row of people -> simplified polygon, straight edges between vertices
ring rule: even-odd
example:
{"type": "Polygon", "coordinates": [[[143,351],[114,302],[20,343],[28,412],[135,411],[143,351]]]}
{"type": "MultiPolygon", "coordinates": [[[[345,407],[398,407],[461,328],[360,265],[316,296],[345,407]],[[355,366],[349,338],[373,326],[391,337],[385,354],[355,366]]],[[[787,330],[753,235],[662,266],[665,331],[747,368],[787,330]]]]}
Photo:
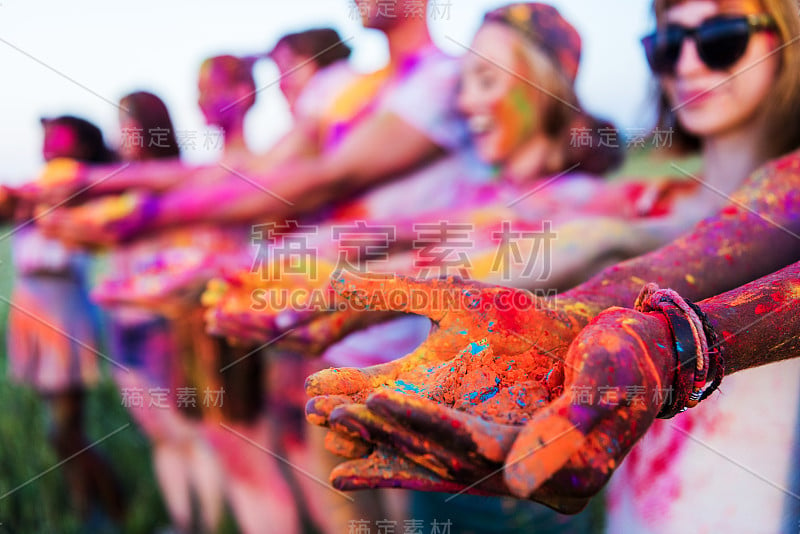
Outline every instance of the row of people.
{"type": "MultiPolygon", "coordinates": [[[[790,119],[797,106],[797,16],[789,2],[719,3],[709,0],[656,3],[657,30],[644,45],[670,108],[662,124],[680,124],[679,133],[701,148],[703,178],[610,184],[573,171],[583,168],[600,174],[618,160],[614,150],[580,151],[569,142],[571,128],[588,125],[595,132],[603,125],[580,110],[573,88],[581,51],[579,34],[551,7],[529,2],[489,11],[460,67],[434,47],[424,20],[382,17],[379,10],[366,11],[364,23],[386,33],[391,57],[386,69],[354,78],[319,115],[299,114],[296,126],[269,152],[209,168],[189,168],[177,162],[118,167],[76,168],[56,187],[27,186],[20,194],[54,204],[91,184],[82,207],[56,209],[39,219],[40,226],[65,240],[83,243],[130,242],[187,231],[196,238],[210,222],[214,227],[202,261],[154,270],[168,255],[158,254],[141,271],[114,285],[115,304],[131,302],[174,311],[176,300],[199,309],[196,290],[214,273],[231,268],[221,252],[234,247],[247,254],[247,238],[236,239],[218,229],[256,222],[280,224],[292,218],[324,228],[357,222],[392,226],[401,237],[382,270],[415,275],[430,267],[409,244],[416,225],[443,220],[472,224],[479,237],[468,273],[481,280],[565,289],[615,261],[664,245],[725,205],[735,191],[734,205],[772,213],[771,220],[792,229],[792,205],[775,203],[791,193],[791,161],[745,181],[764,162],[798,146],[798,129],[790,119]],[[556,230],[550,275],[535,279],[484,259],[496,255],[502,222],[534,234],[548,219],[556,230]],[[140,187],[124,214],[102,212],[108,198],[91,199],[140,187]],[[469,140],[497,175],[480,177],[465,150],[469,140]],[[738,47],[722,46],[711,37],[721,34],[738,47]],[[132,283],[150,275],[159,284],[132,283]]],[[[433,317],[439,328],[415,351],[430,329],[428,319],[402,317],[355,332],[374,320],[357,311],[319,314],[319,310],[253,310],[249,299],[254,289],[277,291],[298,281],[263,279],[270,270],[230,277],[208,313],[216,333],[253,343],[290,344],[268,356],[272,369],[295,368],[301,355],[345,338],[322,357],[341,366],[386,362],[412,351],[411,362],[450,361],[462,347],[486,338],[495,354],[517,354],[508,331],[529,341],[550,337],[541,352],[564,351],[588,320],[610,305],[631,305],[636,287],[649,280],[670,284],[692,299],[715,294],[785,266],[796,248],[789,246],[755,263],[752,253],[781,240],[766,228],[757,244],[736,233],[744,213],[728,208],[719,217],[722,223],[702,223],[699,232],[715,229],[714,235],[680,240],[659,252],[603,273],[603,278],[556,297],[562,309],[549,312],[537,325],[494,311],[498,326],[464,312],[464,322],[433,317]],[[727,248],[728,276],[715,276],[698,256],[727,248]],[[732,217],[731,228],[717,230],[732,217]]],[[[468,450],[481,450],[482,444],[455,451],[447,431],[387,415],[398,406],[424,417],[441,415],[440,408],[412,397],[386,399],[378,395],[363,405],[331,411],[341,396],[314,400],[311,416],[323,422],[338,412],[334,428],[350,438],[331,438],[328,444],[342,453],[341,440],[364,453],[364,443],[353,443],[353,427],[371,429],[360,436],[407,458],[391,458],[381,448],[366,461],[336,469],[343,487],[399,485],[454,490],[484,471],[441,470],[442,457],[474,461],[468,450]],[[431,434],[421,450],[413,432],[431,434]],[[362,476],[374,468],[392,476],[362,476]],[[410,448],[396,450],[397,435],[410,448]]],[[[502,487],[487,485],[490,492],[529,496],[549,476],[555,476],[534,498],[573,513],[603,482],[658,412],[651,407],[634,422],[624,409],[612,410],[598,432],[554,451],[563,460],[549,462],[544,473],[533,460],[515,463],[502,487]],[[583,445],[612,439],[619,445],[609,454],[583,445]],[[584,461],[560,469],[573,453],[584,461]],[[576,468],[579,482],[564,482],[576,468]]],[[[496,427],[473,440],[498,438],[506,445],[480,465],[501,465],[517,432],[521,448],[539,438],[543,444],[585,416],[593,429],[599,416],[567,410],[564,397],[510,430],[496,427]]],[[[372,386],[399,379],[425,390],[434,370],[413,371],[406,380],[392,364],[368,375],[356,400],[363,403],[372,386]]],[[[565,372],[565,385],[651,385],[645,379],[565,372]]],[[[327,373],[310,381],[313,394],[353,394],[348,373],[327,373]]],[[[342,257],[342,247],[324,230],[315,245],[329,265],[342,257]]],[[[612,509],[612,524],[635,524],[648,514],[627,503],[612,509]]],[[[609,337],[588,329],[578,347],[606,347],[609,337]]],[[[567,359],[594,370],[595,360],[570,348],[567,359]]],[[[533,510],[515,502],[509,524],[533,510]]],[[[195,359],[200,357],[198,329],[191,335],[195,359]]],[[[260,266],[274,260],[277,247],[273,242],[260,266]]],[[[426,315],[425,310],[402,305],[393,310],[426,315]]],[[[276,373],[280,381],[300,383],[295,375],[276,373]]],[[[668,506],[683,506],[680,495],[672,495],[668,506]]],[[[423,288],[443,289],[445,282],[428,282],[423,288]]],[[[489,419],[480,406],[465,411],[489,419]]],[[[792,414],[781,431],[791,434],[792,414]]],[[[616,361],[623,375],[631,365],[616,361]]],[[[657,383],[670,383],[665,371],[657,383]]],[[[538,508],[535,523],[545,524],[538,508]]],[[[637,357],[654,358],[650,349],[637,357]]]]}

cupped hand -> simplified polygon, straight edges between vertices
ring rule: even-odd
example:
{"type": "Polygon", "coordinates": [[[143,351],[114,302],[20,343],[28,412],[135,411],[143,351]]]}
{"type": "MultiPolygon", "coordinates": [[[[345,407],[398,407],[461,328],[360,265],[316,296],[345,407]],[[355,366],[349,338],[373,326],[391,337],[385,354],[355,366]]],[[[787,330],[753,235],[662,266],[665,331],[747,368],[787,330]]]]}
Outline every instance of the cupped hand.
{"type": "Polygon", "coordinates": [[[201,295],[206,288],[206,284],[232,264],[239,265],[244,263],[245,252],[240,233],[235,229],[223,228],[207,225],[192,225],[183,227],[172,228],[148,235],[145,239],[124,246],[125,254],[136,259],[119,272],[110,272],[92,291],[92,298],[103,306],[129,305],[150,309],[168,316],[184,313],[188,309],[198,307],[201,295]]]}
{"type": "MultiPolygon", "coordinates": [[[[502,460],[518,430],[514,425],[522,423],[542,404],[558,394],[563,373],[561,363],[551,354],[567,344],[562,338],[578,328],[569,317],[524,291],[453,279],[417,280],[400,276],[361,276],[347,273],[333,282],[337,290],[348,299],[355,310],[414,312],[429,317],[434,325],[428,339],[412,353],[398,360],[364,369],[329,369],[312,375],[306,382],[307,393],[315,397],[307,404],[307,418],[313,423],[331,426],[335,432],[329,440],[330,448],[364,453],[373,434],[383,431],[377,426],[349,425],[347,416],[353,409],[368,414],[355,404],[364,402],[375,393],[367,405],[379,411],[385,394],[390,401],[419,402],[432,411],[419,411],[420,419],[411,425],[426,425],[444,416],[446,421],[460,420],[450,428],[459,428],[454,442],[475,441],[475,436],[487,434],[484,421],[475,419],[471,414],[492,412],[492,428],[498,431],[488,440],[472,443],[472,457],[455,463],[443,447],[435,454],[422,453],[418,461],[441,476],[456,477],[480,472],[502,460]],[[506,409],[509,403],[519,407],[515,412],[506,409]],[[544,324],[550,324],[549,332],[543,329],[544,324]]],[[[413,430],[402,435],[392,434],[393,443],[410,442],[403,447],[407,454],[413,454],[413,430]]]]}
{"type": "Polygon", "coordinates": [[[16,209],[19,203],[20,198],[15,189],[4,185],[0,185],[0,222],[5,222],[10,220],[14,217],[16,209]]]}
{"type": "Polygon", "coordinates": [[[203,305],[207,308],[206,315],[207,330],[211,333],[228,337],[231,341],[264,343],[278,339],[284,344],[293,344],[303,348],[305,353],[313,350],[313,341],[334,336],[328,330],[354,323],[357,319],[344,314],[334,314],[336,297],[329,284],[329,275],[334,269],[333,264],[315,258],[298,266],[287,258],[274,261],[255,269],[242,270],[226,277],[213,279],[208,284],[202,298],[203,305]]]}
{"type": "MultiPolygon", "coordinates": [[[[346,368],[324,370],[308,378],[305,389],[310,396],[349,395],[356,401],[365,399],[373,390],[412,373],[414,378],[425,375],[437,365],[451,361],[465,349],[481,355],[484,348],[508,358],[528,356],[546,371],[559,358],[548,354],[563,352],[580,327],[578,320],[525,291],[452,278],[422,280],[396,275],[362,275],[343,272],[332,284],[340,294],[348,299],[351,309],[361,312],[370,311],[412,313],[427,316],[434,323],[430,336],[416,351],[395,361],[365,369],[346,368]],[[545,355],[541,359],[533,355],[545,355]]],[[[514,373],[515,366],[506,371],[514,373]]]]}
{"type": "MultiPolygon", "coordinates": [[[[327,393],[308,402],[309,421],[329,425],[336,433],[328,442],[338,443],[340,450],[363,454],[376,445],[402,459],[394,471],[386,460],[378,471],[368,470],[375,457],[361,458],[338,466],[331,476],[338,487],[415,487],[420,482],[405,470],[409,461],[423,469],[427,481],[433,474],[447,483],[484,491],[489,480],[492,492],[533,499],[565,512],[575,511],[602,487],[636,441],[651,424],[671,384],[673,356],[669,329],[660,315],[640,314],[631,310],[615,309],[602,313],[576,337],[563,357],[543,377],[525,363],[513,344],[492,343],[492,339],[536,333],[534,321],[528,330],[512,333],[503,330],[511,323],[494,323],[492,336],[457,353],[455,360],[430,366],[431,354],[421,355],[419,349],[402,360],[365,370],[329,370],[310,377],[306,385],[310,393],[327,393]],[[532,370],[523,378],[496,372],[500,362],[517,371],[532,370]],[[463,390],[452,386],[460,383],[474,386],[463,390]],[[464,373],[464,366],[471,364],[473,374],[464,373]],[[411,360],[426,362],[414,366],[411,360]]],[[[529,359],[542,367],[555,356],[540,347],[527,347],[529,359]]]]}

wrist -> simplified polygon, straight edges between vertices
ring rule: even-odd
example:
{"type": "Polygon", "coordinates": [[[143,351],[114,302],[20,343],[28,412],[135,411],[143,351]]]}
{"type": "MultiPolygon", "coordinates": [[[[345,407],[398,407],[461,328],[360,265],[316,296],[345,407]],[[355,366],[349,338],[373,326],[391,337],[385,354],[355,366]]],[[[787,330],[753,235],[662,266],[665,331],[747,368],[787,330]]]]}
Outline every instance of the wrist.
{"type": "Polygon", "coordinates": [[[666,320],[672,338],[674,350],[673,369],[666,375],[665,380],[671,378],[670,390],[672,394],[664,403],[657,415],[658,418],[670,418],[687,409],[694,407],[718,388],[724,373],[724,362],[719,341],[708,319],[698,306],[684,299],[674,291],[669,289],[660,290],[656,284],[647,284],[635,302],[635,308],[642,312],[660,312],[666,320]]]}
{"type": "Polygon", "coordinates": [[[615,306],[615,304],[600,304],[594,301],[590,296],[572,291],[568,291],[551,296],[545,297],[540,297],[540,306],[545,310],[557,315],[556,319],[568,323],[569,328],[579,330],[585,327],[589,322],[606,309],[615,306]]]}

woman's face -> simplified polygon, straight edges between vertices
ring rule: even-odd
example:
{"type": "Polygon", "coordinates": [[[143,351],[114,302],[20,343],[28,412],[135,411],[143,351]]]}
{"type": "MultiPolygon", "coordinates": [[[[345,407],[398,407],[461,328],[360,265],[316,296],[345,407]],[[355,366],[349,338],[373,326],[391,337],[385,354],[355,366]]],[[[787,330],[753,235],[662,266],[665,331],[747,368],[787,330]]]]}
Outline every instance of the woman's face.
{"type": "Polygon", "coordinates": [[[280,81],[279,86],[288,104],[293,115],[295,113],[297,100],[305,87],[317,71],[317,66],[311,58],[294,53],[288,46],[279,46],[272,52],[271,56],[279,71],[280,75],[280,81]]]}
{"type": "Polygon", "coordinates": [[[144,157],[144,147],[146,132],[144,132],[140,124],[127,113],[121,109],[119,116],[120,134],[120,143],[118,153],[121,159],[128,162],[133,161],[141,161],[144,157]]]}
{"type": "Polygon", "coordinates": [[[472,52],[466,53],[462,65],[461,84],[458,100],[458,108],[466,118],[473,141],[481,159],[491,164],[501,164],[509,160],[521,146],[535,134],[537,115],[533,98],[535,89],[526,80],[527,74],[515,52],[520,46],[520,37],[512,29],[497,23],[486,23],[478,30],[472,45],[472,52]]]}
{"type": "MultiPolygon", "coordinates": [[[[750,127],[777,76],[780,61],[779,54],[770,53],[778,46],[778,37],[774,32],[760,31],[752,33],[746,51],[736,64],[726,70],[711,70],[699,58],[695,43],[692,39],[685,39],[675,70],[675,74],[661,77],[662,85],[684,129],[701,138],[725,135],[750,127]]],[[[708,18],[722,14],[736,15],[762,13],[763,9],[755,1],[739,0],[718,2],[709,0],[693,0],[671,7],[665,14],[667,24],[676,24],[693,29],[708,18]]]]}
{"type": "Polygon", "coordinates": [[[231,84],[229,78],[222,68],[217,67],[211,62],[206,62],[201,67],[198,79],[198,105],[208,125],[224,128],[238,114],[245,114],[248,107],[243,101],[244,92],[239,87],[231,84]]]}
{"type": "Polygon", "coordinates": [[[44,127],[44,132],[43,147],[42,151],[44,160],[49,161],[53,159],[62,157],[67,158],[71,158],[80,157],[77,137],[74,131],[68,126],[61,124],[49,122],[45,122],[44,127]]]}

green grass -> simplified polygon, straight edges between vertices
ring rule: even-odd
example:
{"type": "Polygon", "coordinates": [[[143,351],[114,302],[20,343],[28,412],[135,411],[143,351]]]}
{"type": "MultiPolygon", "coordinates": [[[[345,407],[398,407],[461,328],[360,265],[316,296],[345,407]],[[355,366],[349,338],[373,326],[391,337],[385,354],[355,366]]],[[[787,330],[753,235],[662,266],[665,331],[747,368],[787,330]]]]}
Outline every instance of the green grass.
{"type": "MultiPolygon", "coordinates": [[[[7,377],[5,347],[8,306],[0,301],[0,331],[3,341],[0,351],[0,476],[0,532],[32,533],[36,532],[77,533],[82,531],[80,521],[72,507],[62,474],[56,466],[59,460],[47,440],[46,416],[41,399],[33,390],[10,382],[7,377]]],[[[130,501],[130,514],[123,530],[127,532],[150,532],[168,522],[155,482],[151,466],[149,445],[136,428],[121,403],[116,388],[105,373],[102,382],[88,394],[86,426],[90,443],[124,426],[129,426],[96,446],[110,460],[124,482],[126,494],[130,501]]],[[[13,281],[13,274],[10,259],[10,239],[2,239],[0,243],[0,295],[9,298],[13,281]]],[[[4,228],[1,236],[9,230],[4,228]]]]}
{"type": "MultiPolygon", "coordinates": [[[[3,341],[0,347],[0,533],[58,533],[69,534],[86,532],[72,507],[67,489],[56,455],[46,439],[47,430],[46,417],[42,401],[32,389],[8,381],[5,346],[8,306],[0,300],[0,333],[3,341]]],[[[138,430],[122,405],[117,389],[108,376],[108,369],[104,369],[103,381],[89,392],[86,406],[88,439],[91,443],[126,425],[127,427],[96,446],[108,458],[124,484],[124,490],[129,502],[129,514],[121,532],[148,533],[167,526],[169,522],[155,482],[148,442],[138,430]]],[[[0,296],[9,299],[14,274],[10,262],[10,239],[0,239],[0,296]]],[[[221,532],[235,532],[227,516],[221,532]]],[[[0,228],[0,236],[6,235],[8,228],[0,228]]]]}

